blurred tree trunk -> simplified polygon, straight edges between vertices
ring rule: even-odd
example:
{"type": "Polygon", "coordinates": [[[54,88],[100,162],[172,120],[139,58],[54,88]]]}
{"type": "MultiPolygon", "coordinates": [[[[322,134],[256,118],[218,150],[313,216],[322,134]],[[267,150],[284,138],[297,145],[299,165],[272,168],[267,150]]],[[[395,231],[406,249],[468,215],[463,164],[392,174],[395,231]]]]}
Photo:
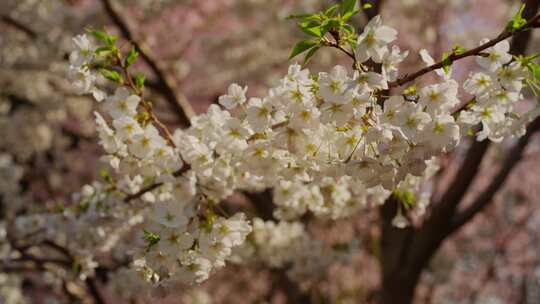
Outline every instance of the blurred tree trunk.
{"type": "MultiPolygon", "coordinates": [[[[380,209],[381,225],[381,250],[380,263],[382,279],[381,287],[378,297],[378,303],[389,304],[406,304],[413,303],[415,290],[423,271],[431,259],[446,239],[468,222],[493,201],[493,197],[503,184],[509,174],[520,160],[529,140],[534,133],[540,129],[540,119],[536,119],[529,127],[527,132],[509,152],[500,169],[489,185],[476,199],[471,205],[464,207],[463,211],[459,211],[458,207],[480,169],[480,164],[489,147],[489,141],[472,143],[459,170],[447,190],[442,197],[433,207],[429,216],[420,227],[408,227],[404,229],[399,229],[392,226],[391,222],[397,211],[398,203],[394,198],[389,198],[380,209]]],[[[531,31],[526,31],[513,37],[511,44],[511,54],[524,54],[531,36],[531,31]]],[[[523,15],[528,20],[536,15],[540,6],[540,0],[525,0],[526,7],[523,15]]]]}

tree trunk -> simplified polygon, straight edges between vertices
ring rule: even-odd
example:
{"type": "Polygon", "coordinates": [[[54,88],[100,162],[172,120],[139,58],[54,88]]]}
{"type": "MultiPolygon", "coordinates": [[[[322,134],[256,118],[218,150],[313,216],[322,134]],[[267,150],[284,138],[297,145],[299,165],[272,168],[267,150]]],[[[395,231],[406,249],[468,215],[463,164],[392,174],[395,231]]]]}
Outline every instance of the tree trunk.
{"type": "Polygon", "coordinates": [[[412,303],[414,296],[415,288],[418,282],[420,275],[419,273],[406,273],[400,273],[390,277],[383,278],[382,287],[382,291],[380,295],[380,304],[408,304],[412,303]]]}
{"type": "MultiPolygon", "coordinates": [[[[483,157],[488,148],[486,143],[475,143],[469,151],[462,168],[463,172],[458,173],[457,178],[439,204],[435,205],[430,216],[426,218],[422,226],[417,228],[408,227],[404,229],[399,229],[392,226],[391,222],[397,211],[398,202],[391,197],[380,207],[381,231],[380,265],[382,276],[381,288],[377,296],[377,303],[386,304],[408,304],[413,303],[415,290],[422,273],[443,242],[451,236],[458,228],[452,228],[452,220],[457,217],[456,210],[471,183],[476,175],[483,157]]],[[[508,158],[510,165],[506,172],[502,172],[502,180],[497,189],[501,186],[505,178],[519,160],[531,134],[530,133],[520,140],[521,145],[511,150],[508,158]],[[513,163],[513,158],[517,159],[513,163]]],[[[531,31],[526,31],[513,36],[510,54],[524,54],[531,35],[531,31]]],[[[526,5],[522,16],[528,20],[535,16],[540,6],[540,0],[523,0],[526,5]]],[[[533,132],[540,127],[540,119],[533,123],[536,129],[527,132],[533,132]]],[[[480,212],[488,203],[482,205],[475,213],[480,212]]],[[[496,192],[490,190],[492,195],[496,192]]]]}

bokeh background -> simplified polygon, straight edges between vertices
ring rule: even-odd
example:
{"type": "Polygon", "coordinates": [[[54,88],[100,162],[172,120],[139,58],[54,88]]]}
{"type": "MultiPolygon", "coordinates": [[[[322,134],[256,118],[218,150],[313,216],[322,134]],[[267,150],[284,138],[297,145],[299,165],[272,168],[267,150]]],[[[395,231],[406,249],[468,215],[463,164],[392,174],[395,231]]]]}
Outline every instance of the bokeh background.
{"type": "MultiPolygon", "coordinates": [[[[325,0],[0,0],[0,191],[0,217],[53,208],[58,201],[70,201],[71,194],[98,177],[101,151],[97,144],[92,112],[98,107],[90,98],[74,95],[66,75],[71,38],[89,26],[107,29],[142,46],[163,75],[157,75],[150,61],[140,60],[136,67],[148,75],[151,98],[155,102],[157,115],[171,128],[182,127],[182,119],[173,100],[190,103],[196,113],[202,113],[233,82],[249,86],[249,96],[261,95],[287,71],[289,51],[302,34],[286,16],[295,13],[316,11],[332,3],[325,0]],[[168,96],[160,86],[158,77],[165,77],[174,90],[175,98],[168,96]],[[117,22],[120,17],[131,35],[128,39],[117,22]],[[113,11],[105,5],[113,4],[113,11]]],[[[540,303],[540,138],[535,138],[526,150],[526,155],[497,195],[494,203],[443,246],[422,277],[416,299],[417,303],[540,303]]],[[[403,71],[413,71],[423,66],[417,52],[424,47],[437,59],[455,44],[470,48],[476,46],[481,39],[498,35],[520,4],[518,0],[381,0],[380,12],[385,23],[399,30],[398,44],[411,52],[402,67],[403,71]]],[[[376,213],[364,212],[348,220],[310,223],[309,230],[319,238],[334,242],[356,239],[361,247],[349,267],[336,266],[306,289],[323,303],[366,303],[379,284],[376,213]]],[[[281,303],[286,301],[288,288],[281,277],[266,269],[231,265],[220,271],[202,286],[157,299],[151,303],[281,303]]],[[[11,275],[0,273],[0,304],[21,298],[28,303],[68,303],[59,291],[48,287],[46,280],[28,278],[21,291],[11,288],[11,275]]],[[[479,178],[472,187],[471,197],[491,180],[501,158],[501,152],[510,144],[505,142],[490,149],[479,178]]],[[[315,56],[308,67],[316,73],[338,64],[350,65],[346,58],[332,49],[324,49],[315,56]]],[[[476,67],[471,59],[455,64],[454,75],[461,81],[476,67]]],[[[463,149],[444,158],[449,170],[456,170],[453,160],[463,158],[463,149]]],[[[537,32],[529,42],[529,54],[539,50],[540,38],[537,32]]],[[[358,14],[352,22],[360,29],[367,21],[366,14],[358,14]]],[[[116,303],[113,293],[101,286],[112,303],[116,303]]],[[[247,199],[239,195],[233,199],[240,204],[247,199]]],[[[446,187],[444,178],[439,187],[446,187]]]]}

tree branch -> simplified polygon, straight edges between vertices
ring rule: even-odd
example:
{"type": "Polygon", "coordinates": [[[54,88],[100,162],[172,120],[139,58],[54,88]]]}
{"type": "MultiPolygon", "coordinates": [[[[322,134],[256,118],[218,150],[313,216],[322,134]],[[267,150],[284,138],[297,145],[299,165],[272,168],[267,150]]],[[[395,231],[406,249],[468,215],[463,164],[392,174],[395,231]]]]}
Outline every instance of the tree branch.
{"type": "MultiPolygon", "coordinates": [[[[431,215],[424,223],[415,237],[412,248],[415,259],[415,266],[420,267],[436,250],[443,240],[447,237],[454,231],[450,229],[451,221],[459,204],[463,199],[480,168],[481,162],[490,144],[488,140],[481,142],[474,142],[469,149],[464,161],[452,183],[437,204],[435,204],[431,215]]],[[[512,38],[510,53],[516,55],[525,53],[530,36],[530,32],[523,32],[516,35],[512,38]]],[[[523,16],[525,18],[529,18],[537,13],[540,5],[540,0],[527,0],[523,16]]]]}
{"type": "Polygon", "coordinates": [[[530,29],[538,27],[538,23],[540,19],[540,15],[537,15],[528,21],[524,27],[518,31],[511,32],[506,30],[497,37],[477,47],[459,54],[454,53],[450,54],[446,60],[442,60],[436,63],[411,74],[402,77],[393,82],[389,82],[389,87],[398,87],[409,82],[414,80],[419,77],[432,71],[442,68],[449,62],[453,62],[460,59],[472,56],[478,55],[483,51],[488,48],[493,46],[502,41],[519,33],[526,32],[530,29]]]}
{"type": "Polygon", "coordinates": [[[452,232],[458,229],[473,218],[478,213],[481,211],[493,201],[493,198],[504,183],[514,167],[519,163],[523,156],[524,151],[533,134],[540,129],[540,118],[538,118],[530,124],[526,134],[520,138],[518,142],[509,153],[502,166],[498,174],[494,177],[492,181],[482,194],[480,194],[474,202],[464,210],[456,215],[452,220],[450,226],[450,231],[452,232]]]}
{"type": "Polygon", "coordinates": [[[464,160],[452,182],[448,187],[446,191],[443,195],[440,200],[435,206],[431,217],[448,217],[454,214],[456,207],[465,195],[476,176],[480,170],[480,166],[483,158],[487,151],[491,141],[485,140],[481,142],[474,141],[468,150],[464,160]]]}
{"type": "Polygon", "coordinates": [[[182,94],[178,92],[178,88],[176,88],[174,79],[163,71],[166,70],[162,67],[158,60],[153,57],[149,47],[145,43],[136,40],[127,23],[115,8],[111,0],[101,0],[102,3],[105,10],[113,22],[119,29],[123,36],[133,44],[143,59],[148,65],[155,75],[157,80],[158,86],[167,101],[179,118],[181,124],[185,126],[190,126],[190,119],[195,115],[194,111],[186,97],[182,94]]]}
{"type": "MultiPolygon", "coordinates": [[[[124,202],[127,203],[135,199],[139,198],[146,193],[155,189],[159,187],[164,184],[162,182],[159,182],[148,185],[148,186],[143,188],[137,192],[133,194],[128,195],[124,198],[124,202]]],[[[191,169],[190,165],[186,163],[184,163],[183,167],[173,173],[174,178],[175,177],[179,177],[180,176],[191,169]]]]}
{"type": "Polygon", "coordinates": [[[261,192],[254,192],[244,191],[242,192],[250,201],[254,208],[256,212],[256,216],[266,221],[270,220],[274,220],[273,213],[276,205],[273,202],[273,195],[271,189],[267,189],[261,192]]]}
{"type": "Polygon", "coordinates": [[[4,23],[22,32],[32,39],[37,39],[38,33],[26,25],[8,15],[0,16],[0,20],[4,23]]]}

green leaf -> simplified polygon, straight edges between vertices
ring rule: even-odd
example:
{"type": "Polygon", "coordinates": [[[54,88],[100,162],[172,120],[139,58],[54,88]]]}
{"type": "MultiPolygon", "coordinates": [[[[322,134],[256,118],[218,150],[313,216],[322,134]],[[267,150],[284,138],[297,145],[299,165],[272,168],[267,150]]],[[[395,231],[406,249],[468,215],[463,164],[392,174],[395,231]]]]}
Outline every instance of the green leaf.
{"type": "Polygon", "coordinates": [[[466,51],[463,47],[458,44],[455,44],[452,49],[452,53],[453,53],[457,55],[459,55],[465,52],[466,51]]]}
{"type": "Polygon", "coordinates": [[[134,79],[135,85],[136,85],[138,89],[143,89],[144,87],[145,82],[145,78],[144,74],[140,73],[136,73],[138,74],[135,74],[134,79]]]}
{"type": "Polygon", "coordinates": [[[343,22],[347,22],[350,18],[354,16],[360,12],[360,10],[356,10],[354,11],[345,13],[342,17],[341,19],[343,22]]]}
{"type": "Polygon", "coordinates": [[[310,40],[305,40],[298,42],[294,47],[289,57],[289,60],[293,58],[307,50],[319,44],[318,41],[310,40]]]}
{"type": "Polygon", "coordinates": [[[535,59],[539,57],[540,57],[540,52],[538,52],[536,53],[526,57],[526,59],[530,61],[535,59]]]}
{"type": "Polygon", "coordinates": [[[317,14],[297,14],[295,15],[289,15],[289,16],[285,18],[289,20],[293,19],[297,19],[303,21],[312,21],[321,20],[321,16],[317,14]]]}
{"type": "Polygon", "coordinates": [[[310,22],[300,22],[298,25],[301,30],[305,33],[311,36],[320,37],[322,37],[322,35],[320,23],[312,21],[308,21],[310,22]]]}
{"type": "Polygon", "coordinates": [[[301,28],[302,31],[307,34],[311,36],[318,37],[322,37],[321,27],[320,26],[316,26],[316,27],[305,28],[301,28]]]}
{"type": "Polygon", "coordinates": [[[77,274],[81,271],[82,267],[81,266],[77,261],[73,261],[72,264],[72,272],[76,274],[77,274]]]}
{"type": "Polygon", "coordinates": [[[414,84],[406,88],[403,92],[404,95],[409,96],[415,96],[417,93],[417,86],[414,84]]]}
{"type": "Polygon", "coordinates": [[[448,56],[450,56],[448,52],[444,52],[442,58],[443,67],[442,67],[445,73],[448,74],[449,72],[449,70],[453,62],[451,58],[448,56]]]}
{"type": "Polygon", "coordinates": [[[527,66],[527,67],[532,73],[534,77],[535,81],[540,82],[540,65],[539,65],[535,63],[530,62],[527,66]]]}
{"type": "Polygon", "coordinates": [[[330,17],[334,17],[336,12],[339,7],[338,3],[328,8],[324,13],[325,16],[330,17]]]}
{"type": "Polygon", "coordinates": [[[149,250],[160,241],[160,235],[156,233],[151,232],[145,229],[143,231],[145,241],[147,242],[147,246],[146,249],[149,250]]]}
{"type": "Polygon", "coordinates": [[[362,5],[362,9],[366,10],[371,8],[374,6],[370,3],[366,3],[362,5]]]}
{"type": "Polygon", "coordinates": [[[320,46],[316,46],[312,48],[311,48],[306,55],[305,54],[304,60],[302,64],[302,67],[305,67],[310,60],[313,55],[320,49],[320,46]]]}
{"type": "Polygon", "coordinates": [[[109,54],[112,50],[112,48],[108,46],[104,46],[106,47],[101,47],[97,48],[94,52],[96,56],[104,56],[109,54]]]}
{"type": "Polygon", "coordinates": [[[139,54],[136,49],[135,46],[132,46],[132,47],[128,53],[124,63],[125,63],[125,67],[129,67],[135,62],[139,55],[139,54]]]}
{"type": "Polygon", "coordinates": [[[343,2],[341,8],[342,15],[344,15],[348,13],[352,13],[354,10],[355,9],[357,0],[343,0],[343,2]]]}
{"type": "Polygon", "coordinates": [[[104,68],[103,68],[99,70],[102,75],[107,79],[121,84],[123,83],[123,78],[119,72],[117,71],[104,68]]]}
{"type": "Polygon", "coordinates": [[[89,28],[88,27],[87,32],[100,42],[106,43],[108,34],[104,31],[89,28]]]}
{"type": "Polygon", "coordinates": [[[506,29],[506,30],[511,31],[516,31],[520,30],[524,27],[523,26],[527,24],[527,20],[522,17],[523,12],[526,4],[522,4],[519,10],[507,24],[506,29]]]}
{"type": "Polygon", "coordinates": [[[113,35],[110,35],[104,31],[100,30],[92,29],[87,29],[87,30],[92,36],[106,45],[111,47],[115,45],[115,44],[118,39],[118,37],[113,35]]]}
{"type": "Polygon", "coordinates": [[[108,183],[110,184],[114,183],[113,177],[112,177],[110,173],[107,169],[103,168],[104,169],[101,169],[99,173],[100,177],[108,183]]]}
{"type": "Polygon", "coordinates": [[[400,203],[401,203],[405,210],[409,210],[415,206],[417,202],[414,193],[411,191],[407,191],[395,190],[393,194],[394,194],[395,199],[396,197],[400,203]]]}
{"type": "Polygon", "coordinates": [[[323,36],[325,34],[333,28],[335,28],[340,27],[340,23],[338,20],[332,19],[326,19],[321,25],[321,32],[323,36]]]}

